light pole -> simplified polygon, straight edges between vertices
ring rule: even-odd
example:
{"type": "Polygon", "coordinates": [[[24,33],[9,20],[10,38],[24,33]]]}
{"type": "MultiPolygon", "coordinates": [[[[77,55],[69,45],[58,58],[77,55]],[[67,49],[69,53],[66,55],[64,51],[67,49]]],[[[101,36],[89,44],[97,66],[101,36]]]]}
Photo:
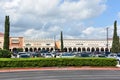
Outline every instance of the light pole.
{"type": "Polygon", "coordinates": [[[54,34],[54,51],[56,51],[56,36],[54,34]]]}

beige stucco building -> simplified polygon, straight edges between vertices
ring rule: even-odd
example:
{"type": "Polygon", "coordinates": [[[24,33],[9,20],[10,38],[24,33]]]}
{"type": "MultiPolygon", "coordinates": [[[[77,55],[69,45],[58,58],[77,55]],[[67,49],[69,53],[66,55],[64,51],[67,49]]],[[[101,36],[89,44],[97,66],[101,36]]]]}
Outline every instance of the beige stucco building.
{"type": "Polygon", "coordinates": [[[3,45],[4,39],[4,34],[2,33],[0,33],[0,49],[3,49],[3,45]]]}
{"type": "MultiPolygon", "coordinates": [[[[60,40],[56,40],[56,41],[53,39],[32,39],[21,37],[10,37],[10,50],[12,51],[16,48],[21,48],[25,51],[34,51],[45,50],[52,51],[56,49],[60,49],[60,40]]],[[[64,51],[68,51],[66,52],[72,51],[76,51],[80,52],[85,51],[110,51],[112,44],[112,39],[108,39],[108,47],[107,49],[107,45],[106,47],[107,43],[106,39],[64,39],[63,41],[64,47],[64,51]]],[[[0,47],[2,50],[3,46],[4,38],[4,34],[2,33],[0,33],[0,47]]]]}
{"type": "Polygon", "coordinates": [[[86,51],[110,51],[112,44],[112,39],[108,39],[108,49],[107,47],[107,43],[106,39],[64,39],[64,48],[68,51],[81,51],[79,52],[86,51]]]}
{"type": "MultiPolygon", "coordinates": [[[[106,47],[107,43],[106,39],[65,39],[63,40],[64,44],[63,42],[64,46],[64,51],[68,51],[66,52],[73,51],[80,51],[78,52],[87,51],[110,51],[112,44],[112,39],[108,39],[108,47],[107,49],[107,45],[106,47]]],[[[24,43],[23,47],[25,51],[30,51],[43,50],[47,50],[52,51],[50,50],[55,50],[55,48],[60,49],[60,40],[55,41],[51,39],[24,39],[24,43]]]]}
{"type": "Polygon", "coordinates": [[[24,49],[26,51],[33,51],[46,50],[50,51],[54,50],[55,45],[55,41],[51,39],[32,39],[24,38],[23,50],[24,49]]]}

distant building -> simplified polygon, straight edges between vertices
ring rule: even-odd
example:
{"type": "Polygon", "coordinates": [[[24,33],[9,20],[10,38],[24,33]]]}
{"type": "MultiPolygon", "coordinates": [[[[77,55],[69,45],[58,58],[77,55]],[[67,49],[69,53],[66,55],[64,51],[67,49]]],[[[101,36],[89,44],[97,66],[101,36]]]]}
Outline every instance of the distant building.
{"type": "Polygon", "coordinates": [[[55,44],[54,40],[50,39],[28,39],[24,38],[24,43],[23,47],[25,51],[38,51],[42,50],[53,51],[55,46],[55,44]]]}
{"type": "MultiPolygon", "coordinates": [[[[52,51],[58,49],[60,49],[60,40],[55,41],[52,39],[30,39],[22,37],[10,37],[10,45],[9,47],[11,51],[13,51],[17,49],[17,48],[21,48],[25,51],[45,51],[43,50],[52,51]]],[[[95,51],[111,51],[112,41],[112,39],[108,39],[108,49],[107,47],[107,43],[106,39],[65,39],[63,40],[64,44],[64,51],[68,52],[73,51],[77,52],[88,51],[92,52],[95,51]]],[[[3,49],[4,35],[3,33],[0,33],[0,48],[3,49]]]]}
{"type": "Polygon", "coordinates": [[[0,32],[0,49],[3,49],[3,45],[4,39],[4,34],[0,32]]]}
{"type": "Polygon", "coordinates": [[[110,51],[112,44],[112,39],[108,39],[108,49],[107,46],[107,41],[104,39],[64,39],[64,50],[69,52],[70,51],[79,51],[77,52],[88,51],[92,52],[95,51],[110,51]]]}
{"type": "Polygon", "coordinates": [[[10,38],[10,42],[9,49],[12,51],[16,50],[18,48],[23,48],[24,42],[24,38],[22,37],[10,37],[9,40],[10,38]]]}
{"type": "MultiPolygon", "coordinates": [[[[10,50],[13,51],[13,49],[18,48],[23,48],[23,41],[24,43],[23,37],[10,37],[9,40],[10,40],[9,47],[10,50]]],[[[4,41],[4,34],[2,33],[0,33],[0,48],[3,49],[4,41]]]]}

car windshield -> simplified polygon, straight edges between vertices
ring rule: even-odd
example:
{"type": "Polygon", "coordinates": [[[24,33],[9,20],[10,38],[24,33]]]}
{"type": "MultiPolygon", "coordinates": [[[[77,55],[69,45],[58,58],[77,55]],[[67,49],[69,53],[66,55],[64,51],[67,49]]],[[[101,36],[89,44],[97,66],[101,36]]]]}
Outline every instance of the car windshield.
{"type": "Polygon", "coordinates": [[[72,54],[64,53],[66,54],[62,54],[62,56],[73,56],[73,54],[72,54]]]}
{"type": "Polygon", "coordinates": [[[29,56],[25,54],[21,54],[20,56],[21,58],[25,58],[29,57],[29,56]]]}
{"type": "Polygon", "coordinates": [[[118,57],[120,57],[120,54],[117,54],[118,57]]]}
{"type": "Polygon", "coordinates": [[[51,56],[51,54],[46,54],[47,56],[51,56]]]}
{"type": "Polygon", "coordinates": [[[19,52],[18,54],[20,55],[23,54],[27,54],[23,52],[19,52]]]}

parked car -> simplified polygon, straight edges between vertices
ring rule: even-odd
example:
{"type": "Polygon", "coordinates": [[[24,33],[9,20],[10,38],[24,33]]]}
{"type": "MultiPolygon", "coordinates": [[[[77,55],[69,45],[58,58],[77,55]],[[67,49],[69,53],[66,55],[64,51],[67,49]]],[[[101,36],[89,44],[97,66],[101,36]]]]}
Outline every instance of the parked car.
{"type": "Polygon", "coordinates": [[[28,55],[27,52],[18,52],[17,54],[17,58],[26,58],[30,57],[29,53],[28,55]]]}
{"type": "Polygon", "coordinates": [[[89,52],[80,52],[82,53],[77,53],[76,57],[90,57],[91,55],[91,53],[89,52]]]}
{"type": "Polygon", "coordinates": [[[43,56],[45,58],[52,58],[53,57],[51,53],[44,53],[43,56]]]}
{"type": "Polygon", "coordinates": [[[103,53],[99,54],[95,54],[91,56],[93,57],[105,57],[107,56],[103,53]]]}
{"type": "Polygon", "coordinates": [[[22,54],[18,57],[21,58],[30,58],[30,55],[26,54],[22,54]]]}
{"type": "Polygon", "coordinates": [[[116,53],[112,53],[108,55],[107,58],[116,58],[117,56],[117,54],[116,53]]]}
{"type": "Polygon", "coordinates": [[[114,58],[120,61],[120,53],[113,53],[109,54],[107,58],[114,58]]]}
{"type": "Polygon", "coordinates": [[[66,53],[61,53],[56,56],[56,58],[74,58],[76,56],[71,53],[64,52],[66,53]]]}
{"type": "Polygon", "coordinates": [[[41,57],[41,54],[36,52],[29,52],[28,55],[29,53],[30,57],[33,57],[31,58],[36,57],[41,57]]]}

